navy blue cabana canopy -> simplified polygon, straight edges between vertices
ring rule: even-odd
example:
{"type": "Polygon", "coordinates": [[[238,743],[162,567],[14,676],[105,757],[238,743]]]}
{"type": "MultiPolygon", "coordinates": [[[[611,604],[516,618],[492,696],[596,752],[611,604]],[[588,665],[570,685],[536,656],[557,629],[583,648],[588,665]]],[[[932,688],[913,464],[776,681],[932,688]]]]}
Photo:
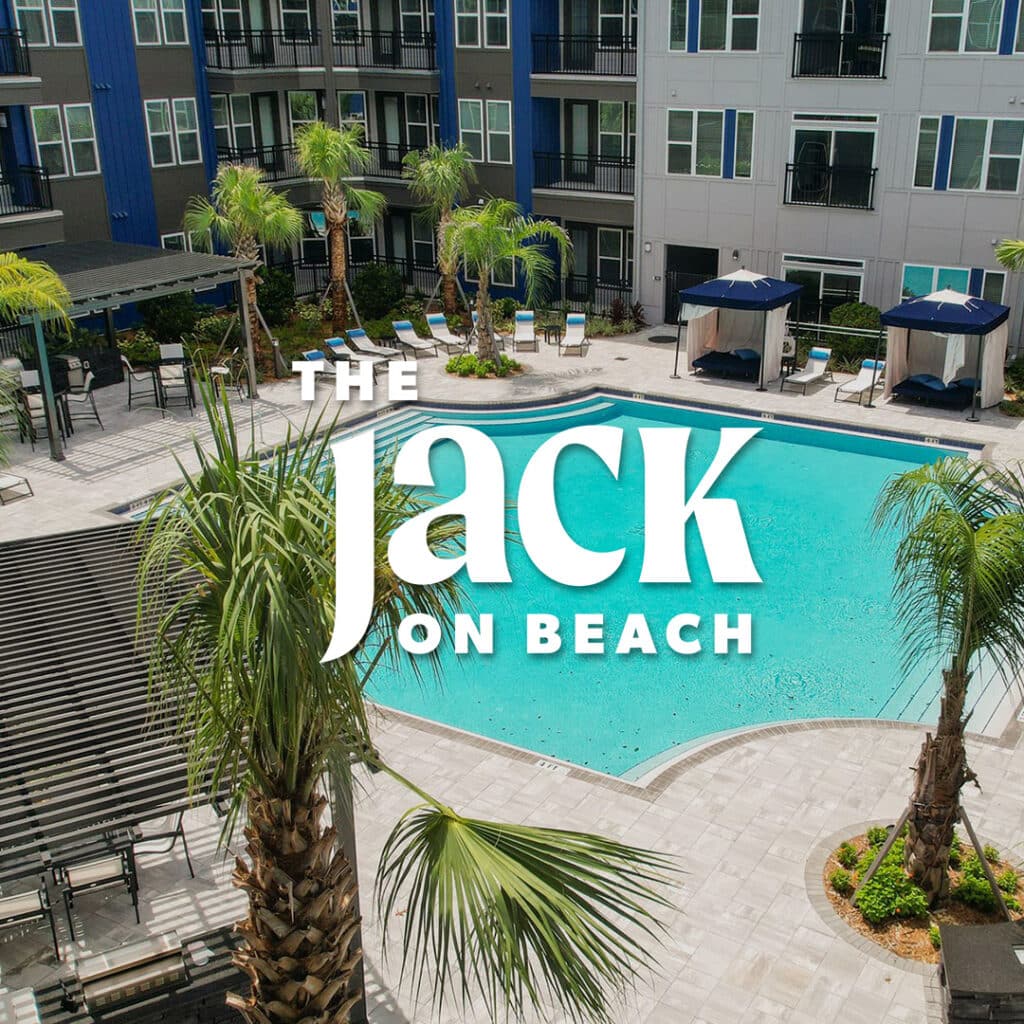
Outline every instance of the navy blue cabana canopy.
{"type": "Polygon", "coordinates": [[[947,289],[925,296],[907,300],[880,315],[882,324],[943,334],[974,335],[986,335],[1007,320],[1010,311],[1008,307],[947,289]]]}
{"type": "Polygon", "coordinates": [[[747,270],[741,269],[730,274],[680,291],[679,298],[681,305],[689,304],[739,310],[758,311],[768,311],[791,303],[802,289],[802,285],[792,283],[764,276],[747,270]]]}

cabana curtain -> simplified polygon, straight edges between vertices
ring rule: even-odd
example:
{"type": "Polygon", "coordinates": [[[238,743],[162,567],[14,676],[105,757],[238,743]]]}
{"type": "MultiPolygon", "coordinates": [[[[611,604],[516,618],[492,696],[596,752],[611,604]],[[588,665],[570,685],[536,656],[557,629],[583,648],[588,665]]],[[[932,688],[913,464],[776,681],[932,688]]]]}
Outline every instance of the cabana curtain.
{"type": "Polygon", "coordinates": [[[985,337],[982,358],[982,368],[981,407],[986,408],[997,405],[1004,397],[1004,369],[1008,340],[1008,323],[1004,322],[985,337]]]}
{"type": "Polygon", "coordinates": [[[715,307],[697,306],[698,307],[684,307],[680,315],[681,319],[688,319],[687,332],[687,364],[688,368],[692,367],[692,362],[707,350],[716,348],[718,339],[718,311],[715,307]],[[684,317],[683,312],[686,308],[691,308],[697,311],[694,318],[684,317]]]}
{"type": "Polygon", "coordinates": [[[886,371],[884,376],[883,393],[883,398],[890,398],[893,385],[905,379],[908,375],[908,366],[909,332],[907,328],[888,326],[887,331],[886,364],[886,371]]]}

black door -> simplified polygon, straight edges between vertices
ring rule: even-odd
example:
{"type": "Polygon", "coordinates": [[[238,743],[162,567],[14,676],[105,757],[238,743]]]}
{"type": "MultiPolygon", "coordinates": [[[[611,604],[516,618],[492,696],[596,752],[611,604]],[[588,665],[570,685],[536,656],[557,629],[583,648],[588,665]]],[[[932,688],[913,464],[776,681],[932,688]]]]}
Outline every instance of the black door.
{"type": "Polygon", "coordinates": [[[400,169],[405,150],[406,132],[404,93],[377,93],[377,106],[378,138],[380,142],[380,159],[381,167],[393,170],[400,169]]]}
{"type": "Polygon", "coordinates": [[[718,250],[698,247],[667,245],[666,250],[665,293],[665,323],[669,324],[677,322],[679,308],[679,291],[715,278],[718,274],[718,250]]]}
{"type": "Polygon", "coordinates": [[[598,134],[597,115],[597,104],[589,101],[566,100],[564,106],[564,140],[563,155],[565,175],[566,180],[581,182],[593,182],[596,168],[597,138],[598,134]]]}

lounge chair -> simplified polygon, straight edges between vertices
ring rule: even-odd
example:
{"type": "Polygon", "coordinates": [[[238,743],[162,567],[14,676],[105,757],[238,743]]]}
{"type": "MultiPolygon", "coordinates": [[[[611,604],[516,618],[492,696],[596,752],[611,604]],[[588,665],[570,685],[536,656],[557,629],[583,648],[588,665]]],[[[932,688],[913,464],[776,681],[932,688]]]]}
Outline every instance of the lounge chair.
{"type": "Polygon", "coordinates": [[[586,315],[579,313],[571,313],[567,315],[565,331],[558,344],[559,355],[563,355],[567,351],[575,351],[580,357],[584,356],[591,343],[586,336],[586,315]]]}
{"type": "Polygon", "coordinates": [[[468,350],[469,338],[462,338],[452,333],[448,326],[447,320],[444,314],[437,314],[428,314],[426,318],[432,336],[437,343],[443,345],[449,353],[453,351],[464,352],[468,350]]]}
{"type": "Polygon", "coordinates": [[[26,893],[10,895],[0,898],[0,928],[8,928],[36,921],[48,920],[56,957],[59,962],[61,958],[52,906],[49,899],[45,879],[43,879],[39,888],[26,893]]]}
{"type": "Polygon", "coordinates": [[[372,342],[364,329],[360,328],[346,331],[349,346],[356,352],[364,355],[377,356],[388,358],[400,356],[405,360],[405,354],[403,350],[385,346],[372,342]]]}
{"type": "MultiPolygon", "coordinates": [[[[355,363],[370,362],[373,367],[373,375],[375,380],[379,365],[387,362],[386,357],[366,354],[357,352],[348,347],[341,338],[332,338],[326,340],[325,344],[327,348],[327,358],[333,363],[344,360],[355,363]]],[[[309,353],[303,353],[308,359],[309,353]]]]}
{"type": "Polygon", "coordinates": [[[77,419],[95,418],[101,429],[105,429],[100,418],[96,405],[93,390],[95,379],[93,372],[89,370],[85,377],[82,391],[70,391],[63,397],[68,406],[70,419],[73,421],[77,419]],[[81,407],[84,411],[84,415],[76,415],[74,411],[75,407],[81,407]]]}
{"type": "MultiPolygon", "coordinates": [[[[493,330],[496,348],[503,351],[506,347],[507,337],[496,330],[493,330]]],[[[477,331],[478,323],[478,313],[474,309],[471,314],[474,333],[477,331]]],[[[492,329],[493,327],[493,319],[492,321],[492,329]]]]}
{"type": "Polygon", "coordinates": [[[536,338],[534,312],[530,310],[521,310],[515,312],[515,326],[513,338],[513,351],[520,351],[526,349],[538,351],[538,343],[536,338]]]}
{"type": "Polygon", "coordinates": [[[428,352],[432,351],[434,356],[438,357],[438,342],[434,340],[427,341],[418,337],[410,320],[393,321],[392,325],[399,343],[416,352],[428,352]]]}
{"type": "Polygon", "coordinates": [[[847,397],[855,394],[858,399],[858,405],[862,404],[862,400],[865,393],[869,393],[873,387],[878,387],[881,383],[885,367],[885,360],[863,359],[857,376],[854,380],[839,384],[834,395],[834,401],[838,401],[840,396],[847,397]]]}
{"type": "Polygon", "coordinates": [[[759,376],[761,361],[760,353],[752,349],[741,348],[730,351],[722,351],[714,350],[707,352],[692,361],[692,369],[706,375],[739,380],[756,381],[759,376]]]}
{"type": "Polygon", "coordinates": [[[937,377],[929,374],[916,374],[894,385],[892,389],[892,397],[916,402],[928,406],[962,411],[971,406],[979,383],[972,378],[961,378],[947,384],[937,377]]]}
{"type": "Polygon", "coordinates": [[[4,505],[10,501],[17,498],[30,497],[34,495],[31,485],[27,479],[13,474],[0,473],[0,505],[4,505]]]}
{"type": "Polygon", "coordinates": [[[831,349],[814,347],[810,351],[804,369],[793,374],[781,378],[780,393],[787,384],[800,387],[805,396],[808,385],[832,379],[832,375],[828,365],[831,355],[831,349]]]}

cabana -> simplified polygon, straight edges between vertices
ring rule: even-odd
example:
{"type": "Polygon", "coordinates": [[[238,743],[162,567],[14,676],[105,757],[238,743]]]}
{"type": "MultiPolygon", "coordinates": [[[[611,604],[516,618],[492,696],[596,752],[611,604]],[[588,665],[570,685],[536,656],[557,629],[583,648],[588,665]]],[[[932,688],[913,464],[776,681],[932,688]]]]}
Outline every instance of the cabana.
{"type": "Polygon", "coordinates": [[[925,296],[908,300],[882,314],[881,321],[887,330],[887,365],[883,396],[911,399],[930,405],[961,410],[971,407],[970,421],[977,420],[977,407],[986,408],[999,404],[1004,394],[1004,367],[1007,349],[1009,307],[946,289],[925,296]]]}
{"type": "Polygon", "coordinates": [[[743,268],[727,275],[680,291],[680,322],[687,321],[687,359],[691,370],[701,370],[710,374],[758,382],[758,390],[765,390],[765,382],[780,377],[786,314],[789,306],[802,289],[801,285],[766,277],[743,268]]]}

